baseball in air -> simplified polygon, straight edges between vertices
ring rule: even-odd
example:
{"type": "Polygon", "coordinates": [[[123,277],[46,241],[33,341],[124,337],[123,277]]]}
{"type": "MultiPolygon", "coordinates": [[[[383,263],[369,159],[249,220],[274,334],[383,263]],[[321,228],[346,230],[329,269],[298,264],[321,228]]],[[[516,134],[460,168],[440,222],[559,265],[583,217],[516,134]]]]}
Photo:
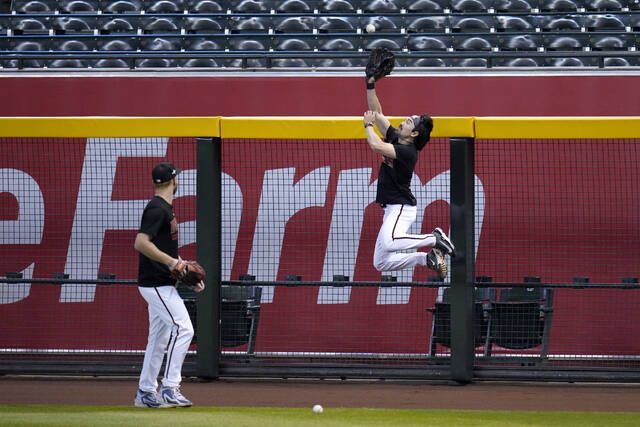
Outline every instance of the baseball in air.
{"type": "Polygon", "coordinates": [[[315,405],[314,405],[312,409],[314,413],[319,414],[323,413],[323,407],[321,405],[317,404],[315,405]]]}
{"type": "Polygon", "coordinates": [[[371,24],[367,24],[365,28],[365,29],[367,33],[373,33],[377,30],[376,29],[375,25],[371,24]]]}

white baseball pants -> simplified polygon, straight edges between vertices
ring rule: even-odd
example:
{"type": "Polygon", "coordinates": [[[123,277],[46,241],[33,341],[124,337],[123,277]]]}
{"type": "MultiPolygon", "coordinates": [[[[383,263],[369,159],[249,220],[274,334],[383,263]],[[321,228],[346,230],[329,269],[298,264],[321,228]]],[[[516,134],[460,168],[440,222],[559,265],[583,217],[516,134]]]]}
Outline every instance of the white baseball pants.
{"type": "Polygon", "coordinates": [[[417,265],[426,265],[426,254],[422,252],[402,253],[397,251],[411,250],[423,247],[433,247],[437,241],[433,234],[421,234],[417,235],[407,234],[407,231],[416,219],[417,206],[403,205],[387,205],[384,209],[384,219],[377,238],[374,255],[374,267],[379,271],[394,271],[413,267],[417,265]]]}
{"type": "Polygon", "coordinates": [[[158,384],[157,380],[166,351],[167,358],[162,383],[166,387],[176,387],[180,385],[181,379],[181,369],[190,344],[194,335],[194,330],[183,300],[179,295],[176,288],[172,286],[161,286],[156,288],[138,287],[139,291],[148,304],[149,324],[148,342],[145,353],[142,371],[140,375],[139,386],[140,390],[148,392],[156,391],[158,384]]]}

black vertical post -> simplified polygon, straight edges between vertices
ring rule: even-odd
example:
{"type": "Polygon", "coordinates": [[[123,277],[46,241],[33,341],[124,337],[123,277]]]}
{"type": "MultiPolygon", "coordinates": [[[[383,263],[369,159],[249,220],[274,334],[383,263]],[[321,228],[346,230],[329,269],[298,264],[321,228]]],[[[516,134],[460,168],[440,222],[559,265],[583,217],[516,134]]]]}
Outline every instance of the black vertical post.
{"type": "Polygon", "coordinates": [[[464,384],[470,382],[473,376],[474,347],[473,324],[473,285],[475,258],[474,233],[474,139],[468,138],[452,138],[450,146],[450,162],[451,173],[450,177],[451,205],[451,237],[456,249],[456,257],[451,259],[451,289],[450,293],[451,313],[451,379],[456,382],[464,384]]]}
{"type": "Polygon", "coordinates": [[[196,221],[197,261],[202,265],[206,272],[206,289],[198,295],[197,306],[198,344],[197,355],[197,372],[199,377],[208,379],[217,378],[219,374],[220,334],[220,309],[221,254],[221,138],[197,138],[197,198],[196,221]]]}

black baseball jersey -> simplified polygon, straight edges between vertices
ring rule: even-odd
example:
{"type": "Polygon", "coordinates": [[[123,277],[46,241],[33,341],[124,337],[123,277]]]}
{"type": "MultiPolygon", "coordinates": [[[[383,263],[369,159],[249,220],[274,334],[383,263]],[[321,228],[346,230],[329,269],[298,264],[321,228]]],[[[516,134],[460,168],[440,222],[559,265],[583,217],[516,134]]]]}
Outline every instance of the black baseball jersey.
{"type": "Polygon", "coordinates": [[[386,135],[385,141],[393,145],[396,155],[396,159],[393,159],[385,157],[380,167],[378,176],[376,201],[382,205],[397,204],[416,205],[416,199],[409,188],[418,156],[418,152],[415,144],[405,145],[398,143],[398,130],[392,126],[389,126],[386,135]]]}
{"type": "MultiPolygon", "coordinates": [[[[146,206],[143,212],[139,232],[146,234],[150,237],[151,242],[155,244],[159,250],[175,258],[178,258],[178,225],[174,213],[172,205],[159,196],[155,196],[146,206]]],[[[144,287],[150,287],[170,285],[175,285],[176,280],[171,276],[169,266],[152,260],[141,253],[139,255],[139,262],[138,285],[144,287]]]]}

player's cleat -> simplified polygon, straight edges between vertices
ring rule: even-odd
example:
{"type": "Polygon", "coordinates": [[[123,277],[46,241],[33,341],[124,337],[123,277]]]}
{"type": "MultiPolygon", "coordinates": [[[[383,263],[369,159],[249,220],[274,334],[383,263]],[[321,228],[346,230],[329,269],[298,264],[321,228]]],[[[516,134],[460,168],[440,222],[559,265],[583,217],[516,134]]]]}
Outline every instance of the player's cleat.
{"type": "Polygon", "coordinates": [[[161,391],[160,393],[163,401],[167,404],[173,406],[184,407],[188,407],[192,406],[192,402],[183,395],[180,391],[179,387],[161,387],[161,391]]]}
{"type": "Polygon", "coordinates": [[[439,249],[442,253],[446,255],[450,255],[451,257],[455,257],[455,248],[453,244],[447,235],[438,227],[434,229],[433,233],[436,238],[435,248],[439,249]]]}
{"type": "Polygon", "coordinates": [[[427,267],[437,272],[439,277],[443,279],[447,277],[448,269],[444,257],[442,253],[439,249],[434,248],[428,253],[426,257],[427,261],[427,267]]]}
{"type": "Polygon", "coordinates": [[[160,398],[156,392],[146,392],[138,389],[134,402],[134,407],[149,408],[167,408],[173,405],[168,405],[160,398]]]}

